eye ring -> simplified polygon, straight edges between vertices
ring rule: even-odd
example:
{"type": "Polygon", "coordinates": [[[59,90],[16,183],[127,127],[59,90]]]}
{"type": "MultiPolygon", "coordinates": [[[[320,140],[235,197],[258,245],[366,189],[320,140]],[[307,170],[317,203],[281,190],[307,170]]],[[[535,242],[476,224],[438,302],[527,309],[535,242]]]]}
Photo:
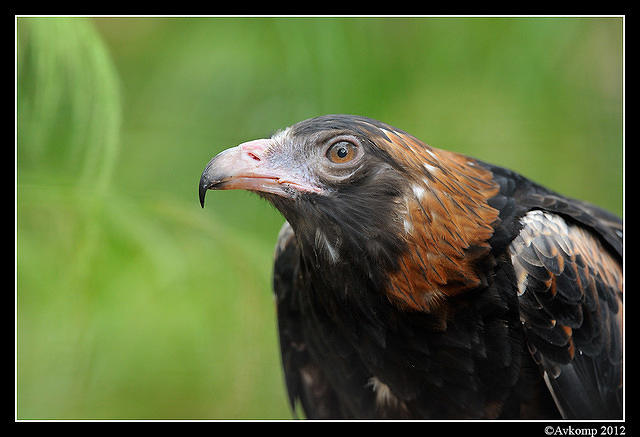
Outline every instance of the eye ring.
{"type": "Polygon", "coordinates": [[[349,141],[342,140],[335,143],[329,147],[326,153],[327,158],[333,163],[338,164],[342,164],[347,163],[353,160],[357,155],[357,146],[349,141]]]}

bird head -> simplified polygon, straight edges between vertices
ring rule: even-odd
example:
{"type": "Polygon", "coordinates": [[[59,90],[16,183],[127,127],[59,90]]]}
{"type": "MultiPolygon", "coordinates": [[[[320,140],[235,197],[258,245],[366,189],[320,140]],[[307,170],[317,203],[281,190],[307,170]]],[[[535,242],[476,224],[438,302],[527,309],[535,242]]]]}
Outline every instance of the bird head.
{"type": "Polygon", "coordinates": [[[385,292],[402,305],[415,309],[425,309],[434,298],[455,289],[477,285],[481,281],[468,263],[472,257],[465,257],[470,248],[483,247],[493,231],[490,225],[497,217],[497,212],[485,203],[497,190],[489,172],[469,158],[430,147],[407,133],[384,123],[364,117],[348,115],[327,115],[303,121],[276,133],[269,138],[249,141],[219,153],[206,166],[199,182],[199,194],[202,207],[208,190],[244,189],[257,193],[273,204],[291,224],[308,264],[316,268],[346,269],[373,284],[384,284],[385,292]]]}
{"type": "Polygon", "coordinates": [[[388,262],[392,259],[390,251],[402,243],[402,238],[388,238],[399,235],[402,221],[398,214],[400,208],[394,204],[400,201],[405,187],[406,170],[397,164],[377,142],[384,129],[393,129],[381,123],[355,116],[325,116],[304,121],[275,134],[270,138],[250,141],[224,151],[213,158],[204,170],[200,182],[200,200],[204,205],[204,197],[208,189],[243,189],[256,192],[271,202],[287,219],[305,247],[309,245],[317,255],[317,262],[337,263],[346,261],[353,255],[365,253],[381,262],[388,262]]]}

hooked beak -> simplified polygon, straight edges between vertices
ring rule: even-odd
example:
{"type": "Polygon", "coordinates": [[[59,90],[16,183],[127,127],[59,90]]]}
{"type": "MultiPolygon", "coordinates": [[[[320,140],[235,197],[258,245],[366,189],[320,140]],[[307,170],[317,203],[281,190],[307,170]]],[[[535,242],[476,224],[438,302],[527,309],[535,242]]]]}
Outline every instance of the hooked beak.
{"type": "Polygon", "coordinates": [[[203,208],[207,190],[219,190],[242,189],[251,191],[276,194],[285,197],[291,197],[296,191],[320,193],[321,189],[307,182],[286,173],[286,169],[276,168],[265,159],[265,152],[274,144],[272,139],[259,139],[244,143],[224,151],[212,158],[202,173],[199,184],[199,199],[203,208]]]}

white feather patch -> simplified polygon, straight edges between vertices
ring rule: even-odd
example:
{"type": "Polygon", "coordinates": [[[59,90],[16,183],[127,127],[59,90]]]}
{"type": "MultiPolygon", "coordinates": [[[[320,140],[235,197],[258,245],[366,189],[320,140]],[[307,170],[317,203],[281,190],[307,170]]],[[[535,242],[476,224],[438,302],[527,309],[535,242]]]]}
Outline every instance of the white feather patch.
{"type": "Polygon", "coordinates": [[[329,260],[333,263],[337,263],[339,260],[339,255],[337,250],[333,247],[324,233],[320,229],[316,229],[315,238],[315,242],[316,248],[328,254],[329,260]]]}
{"type": "Polygon", "coordinates": [[[438,169],[438,168],[427,163],[423,163],[424,166],[428,171],[432,173],[437,171],[438,169]]]}
{"type": "Polygon", "coordinates": [[[372,388],[376,395],[376,403],[378,407],[384,407],[389,406],[396,407],[402,404],[398,399],[392,392],[390,388],[376,377],[371,377],[368,381],[368,386],[372,388]]]}
{"type": "Polygon", "coordinates": [[[412,190],[417,200],[421,200],[424,195],[425,189],[425,188],[419,185],[413,185],[412,188],[412,190]]]}

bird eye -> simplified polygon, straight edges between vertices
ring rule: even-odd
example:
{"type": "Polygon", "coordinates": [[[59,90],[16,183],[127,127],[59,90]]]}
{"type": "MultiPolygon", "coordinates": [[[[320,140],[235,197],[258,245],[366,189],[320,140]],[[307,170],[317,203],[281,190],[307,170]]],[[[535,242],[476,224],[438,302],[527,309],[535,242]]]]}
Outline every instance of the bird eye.
{"type": "Polygon", "coordinates": [[[348,162],[354,159],[356,155],[356,146],[349,142],[345,141],[341,141],[332,145],[327,151],[327,155],[328,159],[334,163],[338,163],[339,164],[348,162]]]}

